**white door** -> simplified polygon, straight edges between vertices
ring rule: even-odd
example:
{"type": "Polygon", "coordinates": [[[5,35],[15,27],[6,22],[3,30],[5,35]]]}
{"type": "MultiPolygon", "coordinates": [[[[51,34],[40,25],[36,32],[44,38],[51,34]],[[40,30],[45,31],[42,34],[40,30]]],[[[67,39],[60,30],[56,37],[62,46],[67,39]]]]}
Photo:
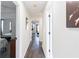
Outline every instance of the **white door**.
{"type": "Polygon", "coordinates": [[[53,53],[52,44],[53,38],[52,33],[53,35],[52,30],[53,30],[52,27],[53,23],[52,25],[53,22],[51,21],[53,20],[52,17],[52,11],[51,10],[47,13],[46,26],[46,40],[47,46],[46,44],[47,48],[47,53],[46,57],[48,58],[52,58],[53,57],[53,53]]]}

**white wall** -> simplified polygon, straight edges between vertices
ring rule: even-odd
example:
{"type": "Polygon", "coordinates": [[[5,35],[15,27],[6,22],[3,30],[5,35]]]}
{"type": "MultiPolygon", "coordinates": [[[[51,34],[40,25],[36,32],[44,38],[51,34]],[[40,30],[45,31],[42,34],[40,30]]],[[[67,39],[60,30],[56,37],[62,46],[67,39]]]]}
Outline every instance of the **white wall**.
{"type": "Polygon", "coordinates": [[[43,37],[42,39],[43,35],[43,27],[42,29],[43,25],[42,27],[43,22],[42,21],[42,17],[40,17],[39,20],[39,38],[42,43],[43,37]]]}
{"type": "MultiPolygon", "coordinates": [[[[46,52],[46,48],[47,50],[46,45],[46,20],[45,22],[46,17],[44,16],[43,17],[43,21],[42,19],[43,25],[42,23],[43,28],[42,26],[43,29],[42,34],[43,35],[42,40],[42,47],[45,55],[45,57],[47,53],[46,52]]],[[[43,14],[45,15],[47,14],[43,14]]]]}
{"type": "Polygon", "coordinates": [[[54,2],[53,5],[53,11],[54,9],[53,13],[54,11],[53,16],[53,29],[54,35],[53,33],[54,41],[54,48],[53,46],[54,50],[54,56],[55,58],[59,57],[63,58],[61,57],[65,58],[64,57],[68,58],[72,57],[70,58],[79,58],[79,28],[66,28],[66,2],[64,1],[60,2],[54,2]]]}
{"type": "Polygon", "coordinates": [[[16,30],[17,34],[16,32],[17,36],[17,39],[18,37],[16,44],[16,53],[17,51],[16,56],[19,57],[23,58],[24,57],[30,43],[31,39],[31,19],[27,12],[27,10],[25,8],[24,4],[21,2],[16,2],[18,3],[14,2],[17,4],[17,18],[16,27],[17,29],[16,30]],[[28,22],[28,30],[26,27],[26,20],[25,22],[26,18],[27,17],[29,21],[28,22]]]}

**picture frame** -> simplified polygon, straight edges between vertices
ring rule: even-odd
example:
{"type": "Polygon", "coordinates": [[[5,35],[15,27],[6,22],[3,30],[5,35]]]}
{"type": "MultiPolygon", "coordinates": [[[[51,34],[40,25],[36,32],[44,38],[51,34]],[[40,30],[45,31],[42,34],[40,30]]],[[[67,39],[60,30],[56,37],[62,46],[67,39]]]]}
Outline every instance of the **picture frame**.
{"type": "Polygon", "coordinates": [[[67,1],[66,4],[66,27],[69,28],[79,28],[79,1],[67,1]]]}

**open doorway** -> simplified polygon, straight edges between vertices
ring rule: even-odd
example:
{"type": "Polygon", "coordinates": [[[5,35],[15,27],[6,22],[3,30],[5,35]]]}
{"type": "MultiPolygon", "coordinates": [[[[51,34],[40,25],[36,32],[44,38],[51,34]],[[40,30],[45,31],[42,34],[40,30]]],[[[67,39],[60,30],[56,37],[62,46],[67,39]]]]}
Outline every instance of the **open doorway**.
{"type": "MultiPolygon", "coordinates": [[[[32,25],[32,37],[34,37],[34,35],[39,38],[39,23],[38,22],[34,22],[33,20],[32,25]]],[[[38,40],[39,40],[39,39],[38,38],[38,40]]]]}
{"type": "Polygon", "coordinates": [[[39,34],[39,23],[34,21],[32,23],[32,38],[33,42],[37,43],[34,45],[38,45],[35,47],[39,47],[40,43],[39,34]]]}
{"type": "Polygon", "coordinates": [[[11,1],[1,1],[1,12],[0,25],[0,58],[15,58],[16,56],[16,5],[11,1]]]}

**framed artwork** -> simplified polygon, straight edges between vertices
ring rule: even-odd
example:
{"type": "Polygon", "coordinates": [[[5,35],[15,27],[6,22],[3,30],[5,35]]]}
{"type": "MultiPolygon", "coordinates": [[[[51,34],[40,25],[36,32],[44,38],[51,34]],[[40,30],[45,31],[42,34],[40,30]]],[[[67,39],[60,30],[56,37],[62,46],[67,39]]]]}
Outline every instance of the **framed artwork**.
{"type": "Polygon", "coordinates": [[[79,28],[79,1],[67,1],[66,4],[66,27],[69,28],[79,28]]]}

